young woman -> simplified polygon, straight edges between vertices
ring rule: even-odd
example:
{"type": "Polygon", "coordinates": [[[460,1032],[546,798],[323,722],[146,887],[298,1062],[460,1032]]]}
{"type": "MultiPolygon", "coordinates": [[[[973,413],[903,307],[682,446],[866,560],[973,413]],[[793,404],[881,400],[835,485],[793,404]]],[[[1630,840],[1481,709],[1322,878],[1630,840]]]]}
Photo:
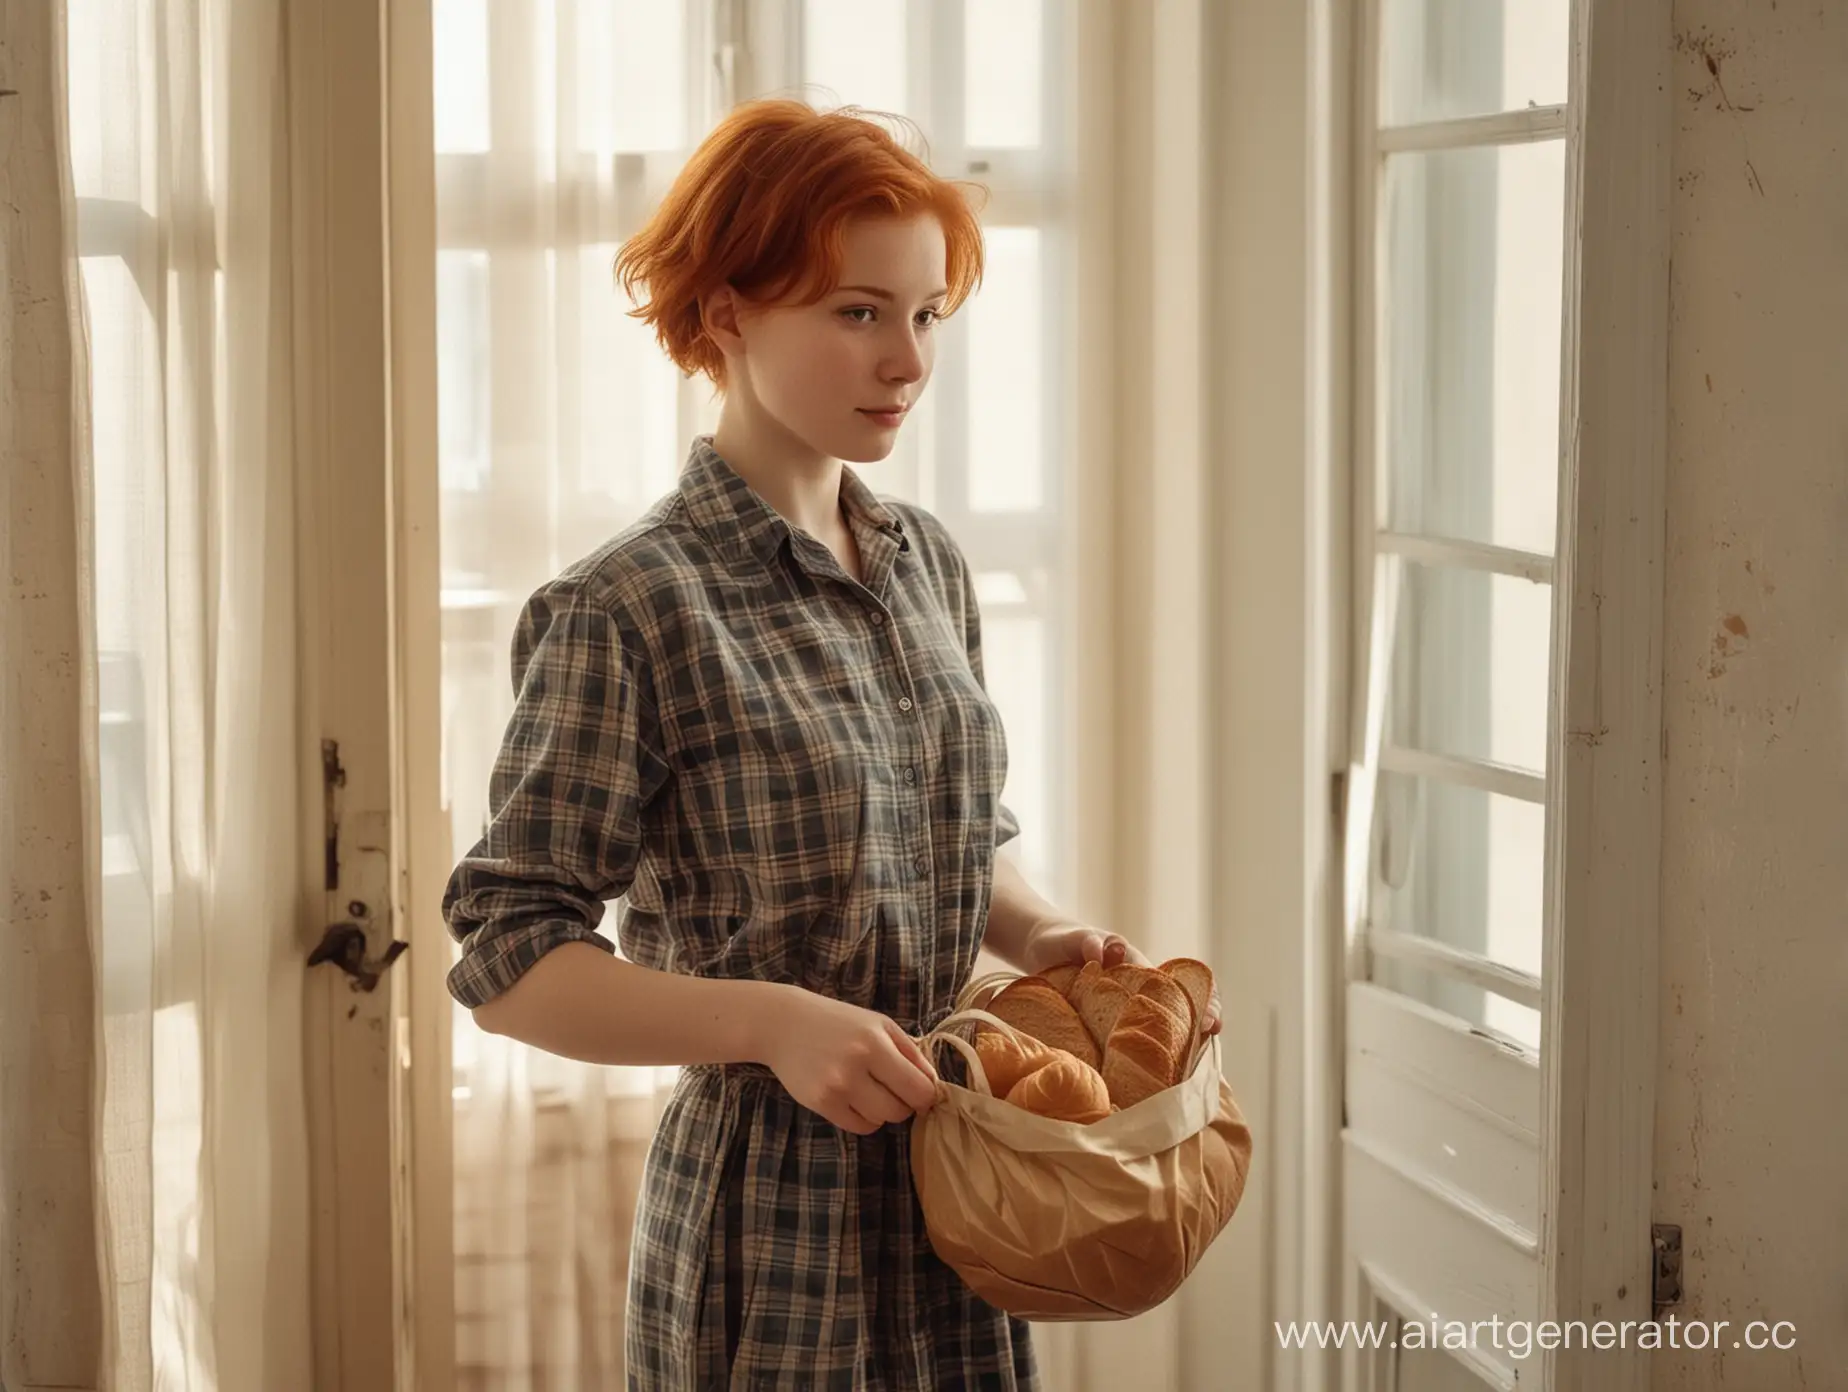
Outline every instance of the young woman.
{"type": "Polygon", "coordinates": [[[633,526],[532,597],[515,638],[516,707],[491,781],[492,824],[454,873],[444,910],[465,951],[449,983],[483,1028],[577,1060],[683,1068],[650,1151],[634,1234],[626,1332],[632,1388],[1032,1388],[1036,1375],[1026,1328],[974,1296],[930,1251],[911,1181],[906,1120],[933,1102],[937,1075],[913,1040],[948,1015],[982,945],[1025,972],[1068,961],[1144,959],[1121,938],[1071,920],[1035,893],[997,848],[1019,830],[998,798],[1007,762],[1001,723],[983,688],[979,615],[966,561],[939,521],[918,507],[877,498],[849,466],[883,460],[932,375],[936,324],[969,296],[982,275],[981,231],[966,198],[867,119],[781,100],[741,106],[704,141],[649,225],[623,246],[618,274],[675,364],[713,379],[724,399],[715,435],[696,439],[678,487],[633,526]],[[622,961],[597,930],[606,900],[620,897],[622,961]]]}

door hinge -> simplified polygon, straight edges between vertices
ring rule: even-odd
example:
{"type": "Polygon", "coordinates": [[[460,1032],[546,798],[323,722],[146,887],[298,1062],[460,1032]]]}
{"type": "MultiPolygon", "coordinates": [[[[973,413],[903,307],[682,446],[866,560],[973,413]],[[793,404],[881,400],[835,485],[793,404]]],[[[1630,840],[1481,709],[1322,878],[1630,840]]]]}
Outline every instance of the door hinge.
{"type": "Polygon", "coordinates": [[[1345,836],[1349,779],[1347,769],[1339,769],[1330,774],[1330,804],[1336,835],[1345,836]]]}
{"type": "Polygon", "coordinates": [[[1655,1315],[1659,1318],[1666,1309],[1680,1303],[1682,1296],[1682,1236],[1680,1226],[1659,1223],[1652,1226],[1652,1257],[1653,1285],[1652,1296],[1655,1315]]]}

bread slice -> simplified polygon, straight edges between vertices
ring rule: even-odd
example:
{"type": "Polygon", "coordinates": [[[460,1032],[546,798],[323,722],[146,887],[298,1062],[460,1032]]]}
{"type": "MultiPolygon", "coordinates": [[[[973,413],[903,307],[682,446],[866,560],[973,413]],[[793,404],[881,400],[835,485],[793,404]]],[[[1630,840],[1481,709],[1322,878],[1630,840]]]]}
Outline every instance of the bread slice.
{"type": "Polygon", "coordinates": [[[975,1045],[991,1095],[1004,1100],[1021,1079],[1059,1056],[1050,1047],[985,1026],[976,1034],[975,1045]]]}
{"type": "Polygon", "coordinates": [[[1091,971],[1098,964],[1088,963],[1074,983],[1071,1002],[1101,1054],[1122,1010],[1132,997],[1130,992],[1119,983],[1105,975],[1102,970],[1091,971]]]}
{"type": "Polygon", "coordinates": [[[1112,1035],[1102,1070],[1102,1077],[1110,1101],[1120,1108],[1131,1107],[1171,1085],[1172,1060],[1161,1043],[1139,1030],[1118,1028],[1112,1035]]]}
{"type": "Polygon", "coordinates": [[[1012,983],[989,1005],[989,1013],[1045,1044],[1068,1052],[1095,1068],[1101,1057],[1101,1052],[1070,1003],[1040,978],[1026,977],[1012,983]]]}
{"type": "Polygon", "coordinates": [[[1025,1076],[1007,1095],[1007,1101],[1042,1116],[1082,1124],[1098,1121],[1110,1114],[1111,1099],[1103,1079],[1096,1069],[1070,1054],[1054,1052],[1050,1061],[1025,1076]]]}
{"type": "Polygon", "coordinates": [[[1106,1059],[1121,1033],[1141,1034],[1151,1040],[1161,1049],[1161,1060],[1149,1058],[1143,1065],[1163,1079],[1162,1086],[1169,1086],[1179,1080],[1182,1067],[1188,1057],[1192,1040],[1188,1023],[1153,996],[1145,994],[1133,997],[1120,1014],[1105,1051],[1106,1059]]]}
{"type": "Polygon", "coordinates": [[[1073,983],[1080,972],[1080,965],[1076,963],[1069,963],[1046,969],[1037,975],[1069,1000],[1073,983]]]}
{"type": "Polygon", "coordinates": [[[1186,991],[1171,977],[1164,973],[1151,969],[1137,994],[1147,997],[1161,1004],[1182,1021],[1185,1027],[1185,1037],[1190,1040],[1198,1025],[1196,1012],[1186,991]]]}
{"type": "Polygon", "coordinates": [[[1200,961],[1189,958],[1175,958],[1162,963],[1159,969],[1183,988],[1193,1006],[1196,1027],[1203,1026],[1207,1018],[1214,987],[1214,977],[1210,968],[1200,961]]]}
{"type": "Polygon", "coordinates": [[[1146,981],[1158,974],[1155,968],[1127,962],[1123,962],[1104,969],[1104,975],[1121,985],[1133,995],[1140,990],[1146,981]]]}

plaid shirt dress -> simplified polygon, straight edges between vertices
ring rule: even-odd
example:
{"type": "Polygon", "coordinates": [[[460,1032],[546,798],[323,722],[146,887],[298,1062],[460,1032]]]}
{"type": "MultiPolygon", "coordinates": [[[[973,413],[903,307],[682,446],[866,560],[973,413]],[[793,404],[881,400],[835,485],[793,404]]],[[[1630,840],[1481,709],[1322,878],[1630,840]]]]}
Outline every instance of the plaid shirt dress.
{"type": "MultiPolygon", "coordinates": [[[[661,971],[786,982],[886,1014],[915,1035],[944,1019],[972,971],[988,911],[996,849],[1019,829],[999,800],[1007,759],[1001,722],[983,687],[978,608],[964,558],[939,521],[920,508],[879,499],[847,468],[840,491],[866,580],[855,583],[821,542],[786,523],[699,437],[676,490],[607,546],[570,568],[529,600],[514,642],[516,707],[491,779],[492,822],[449,883],[444,911],[465,952],[448,979],[454,997],[472,1008],[502,992],[547,951],[568,940],[612,946],[597,930],[606,900],[623,897],[617,932],[625,956],[661,971]]],[[[649,1152],[632,1246],[626,1349],[631,1389],[1028,1389],[1038,1385],[1027,1327],[981,1301],[930,1250],[912,1183],[907,1122],[858,1137],[797,1104],[764,1067],[734,1065],[684,1067],[649,1152]]]]}

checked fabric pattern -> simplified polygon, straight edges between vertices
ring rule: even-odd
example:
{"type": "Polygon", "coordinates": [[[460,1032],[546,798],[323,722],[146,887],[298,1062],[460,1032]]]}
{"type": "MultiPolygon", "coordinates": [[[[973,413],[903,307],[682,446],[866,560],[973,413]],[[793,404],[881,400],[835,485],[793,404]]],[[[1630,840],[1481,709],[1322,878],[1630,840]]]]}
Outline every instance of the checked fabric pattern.
{"type": "MultiPolygon", "coordinates": [[[[964,558],[941,524],[922,508],[879,499],[847,468],[840,491],[866,580],[857,584],[819,541],[784,521],[699,437],[675,490],[608,545],[568,569],[529,600],[514,640],[515,709],[490,781],[491,824],[451,877],[444,912],[464,950],[448,981],[454,997],[471,1008],[495,997],[560,942],[612,943],[599,932],[605,901],[622,898],[616,935],[627,958],[663,971],[787,982],[881,1012],[918,1034],[944,1018],[973,968],[987,913],[995,851],[1019,830],[999,798],[1007,763],[1001,720],[983,689],[979,614],[964,558]]],[[[631,1388],[1025,1389],[1037,1385],[1027,1328],[980,1301],[930,1251],[911,1182],[908,1125],[856,1137],[795,1103],[765,1068],[684,1068],[649,1153],[631,1253],[627,1355],[631,1388]]]]}

